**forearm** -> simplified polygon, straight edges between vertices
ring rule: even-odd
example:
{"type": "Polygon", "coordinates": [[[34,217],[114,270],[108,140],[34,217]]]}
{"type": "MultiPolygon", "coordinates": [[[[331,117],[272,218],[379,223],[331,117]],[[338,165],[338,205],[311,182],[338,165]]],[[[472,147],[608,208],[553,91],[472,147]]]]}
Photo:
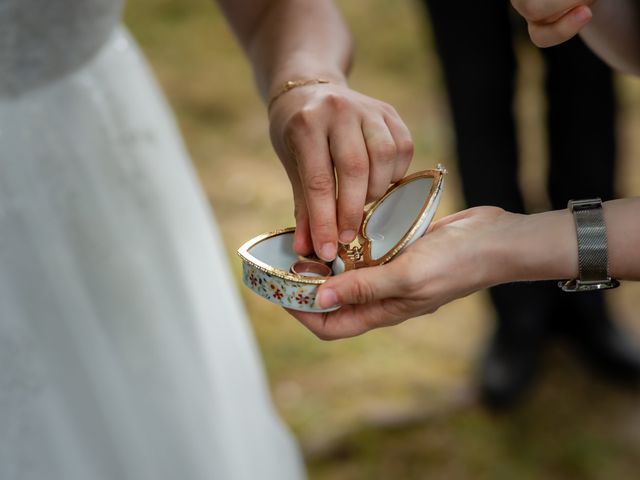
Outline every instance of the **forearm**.
{"type": "MultiPolygon", "coordinates": [[[[495,277],[491,279],[491,284],[525,280],[566,279],[576,278],[578,274],[577,242],[574,221],[570,212],[566,209],[538,214],[519,216],[502,242],[498,242],[494,248],[498,250],[494,257],[498,259],[495,277]]],[[[610,276],[622,280],[640,280],[640,198],[609,201],[604,203],[604,215],[607,231],[610,276]]]]}
{"type": "Polygon", "coordinates": [[[580,34],[593,51],[615,69],[625,73],[640,75],[640,2],[636,0],[599,0],[592,5],[593,18],[582,30],[580,34]]]}
{"type": "Polygon", "coordinates": [[[334,3],[328,0],[218,0],[221,6],[247,54],[250,58],[260,93],[265,101],[272,97],[286,81],[299,79],[324,78],[334,83],[346,83],[346,76],[351,60],[351,37],[334,3]]]}
{"type": "Polygon", "coordinates": [[[612,277],[622,280],[640,280],[640,198],[634,198],[611,201],[604,204],[604,216],[607,227],[610,272],[612,277]]]}
{"type": "MultiPolygon", "coordinates": [[[[412,317],[436,311],[440,306],[479,290],[499,284],[523,281],[575,279],[578,275],[578,260],[576,232],[573,216],[567,209],[531,215],[512,214],[496,207],[475,207],[438,220],[427,234],[410,246],[393,261],[381,266],[351,270],[329,278],[319,289],[316,299],[317,305],[323,308],[342,305],[340,309],[320,319],[317,314],[295,313],[296,317],[322,339],[342,338],[359,334],[378,327],[393,325],[412,317]]],[[[640,198],[604,202],[604,215],[608,237],[610,276],[622,280],[640,280],[640,198]]]]}

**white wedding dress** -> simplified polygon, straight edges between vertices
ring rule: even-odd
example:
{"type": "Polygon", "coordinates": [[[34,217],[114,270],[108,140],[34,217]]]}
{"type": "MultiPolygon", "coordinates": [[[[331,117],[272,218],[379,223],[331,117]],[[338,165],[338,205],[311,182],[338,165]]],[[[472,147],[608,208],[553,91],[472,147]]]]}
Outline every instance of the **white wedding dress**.
{"type": "Polygon", "coordinates": [[[120,2],[113,0],[0,0],[0,480],[176,480],[297,479],[305,476],[297,448],[273,411],[257,351],[225,259],[221,241],[171,117],[133,41],[119,24],[120,2]]]}

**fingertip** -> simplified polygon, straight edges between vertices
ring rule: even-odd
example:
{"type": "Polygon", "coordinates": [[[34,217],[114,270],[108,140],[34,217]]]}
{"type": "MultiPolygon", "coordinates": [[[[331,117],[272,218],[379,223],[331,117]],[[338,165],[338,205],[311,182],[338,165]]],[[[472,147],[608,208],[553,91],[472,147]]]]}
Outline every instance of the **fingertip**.
{"type": "Polygon", "coordinates": [[[313,244],[313,248],[317,256],[325,261],[331,261],[336,257],[338,242],[338,230],[335,215],[325,220],[313,219],[310,223],[310,237],[313,244]]]}
{"type": "Polygon", "coordinates": [[[331,261],[335,259],[337,252],[337,244],[334,242],[326,242],[322,244],[318,250],[317,253],[320,258],[325,261],[331,261]]]}
{"type": "Polygon", "coordinates": [[[320,221],[312,222],[310,224],[310,237],[313,247],[313,249],[318,257],[325,261],[331,261],[336,257],[338,244],[338,231],[335,218],[335,216],[327,222],[320,221]]]}
{"type": "Polygon", "coordinates": [[[593,15],[591,10],[588,6],[579,6],[574,9],[571,14],[576,23],[583,25],[587,23],[592,19],[593,15]]]}
{"type": "Polygon", "coordinates": [[[356,237],[357,234],[355,230],[354,230],[348,229],[350,230],[344,230],[340,232],[339,237],[340,242],[344,244],[348,244],[352,242],[356,237]]]}
{"type": "Polygon", "coordinates": [[[297,241],[298,240],[294,241],[293,249],[296,254],[302,256],[306,256],[310,255],[313,251],[313,250],[306,241],[303,240],[297,241]]]}
{"type": "Polygon", "coordinates": [[[366,203],[367,205],[377,201],[385,195],[391,185],[391,183],[389,183],[384,191],[380,192],[375,191],[367,194],[366,203]]]}
{"type": "Polygon", "coordinates": [[[315,304],[320,308],[324,309],[331,308],[338,305],[338,299],[336,291],[331,288],[324,288],[320,289],[316,297],[315,304]]]}
{"type": "Polygon", "coordinates": [[[357,189],[352,189],[348,191],[343,191],[338,200],[338,241],[342,244],[350,244],[356,237],[364,216],[366,196],[366,185],[362,188],[357,189]]]}

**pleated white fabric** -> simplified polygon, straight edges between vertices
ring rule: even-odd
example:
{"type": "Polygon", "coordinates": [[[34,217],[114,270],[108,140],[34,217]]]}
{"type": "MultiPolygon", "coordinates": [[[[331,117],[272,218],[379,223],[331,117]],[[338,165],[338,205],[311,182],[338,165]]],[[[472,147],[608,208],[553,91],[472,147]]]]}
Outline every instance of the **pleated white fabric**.
{"type": "Polygon", "coordinates": [[[19,95],[0,97],[0,480],[126,480],[297,479],[305,476],[295,443],[273,411],[258,354],[226,262],[223,246],[170,114],[137,49],[127,33],[120,27],[92,58],[73,71],[19,95]]]}

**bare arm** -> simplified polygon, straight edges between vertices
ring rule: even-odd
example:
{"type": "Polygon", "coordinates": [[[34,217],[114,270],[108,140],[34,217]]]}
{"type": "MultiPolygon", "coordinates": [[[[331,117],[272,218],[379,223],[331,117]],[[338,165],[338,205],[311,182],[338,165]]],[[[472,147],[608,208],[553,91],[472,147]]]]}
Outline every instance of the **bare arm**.
{"type": "Polygon", "coordinates": [[[320,77],[330,79],[337,83],[346,83],[346,75],[351,61],[352,47],[350,35],[340,14],[332,2],[317,0],[218,0],[224,13],[251,61],[261,94],[266,101],[273,96],[283,83],[291,79],[320,77]]]}
{"type": "Polygon", "coordinates": [[[303,256],[313,251],[324,260],[332,260],[336,254],[338,240],[346,244],[354,239],[361,222],[365,204],[382,196],[390,184],[404,176],[413,155],[413,145],[409,131],[396,112],[390,105],[352,90],[347,85],[346,76],[351,60],[351,38],[342,18],[332,0],[219,0],[223,9],[251,62],[262,98],[267,102],[279,93],[286,82],[308,80],[312,83],[288,91],[272,102],[269,111],[271,141],[291,181],[295,206],[296,228],[293,248],[303,256]],[[314,79],[325,79],[331,83],[313,83],[314,79]]]}
{"type": "MultiPolygon", "coordinates": [[[[577,277],[577,242],[573,217],[567,209],[521,217],[523,220],[503,248],[501,256],[506,260],[505,268],[501,269],[497,280],[501,283],[519,280],[566,279],[577,277]]],[[[605,221],[607,229],[610,275],[621,280],[640,280],[640,257],[638,250],[640,243],[640,198],[630,198],[610,201],[603,203],[605,221]]]]}
{"type": "MultiPolygon", "coordinates": [[[[430,232],[387,265],[350,271],[331,278],[320,287],[317,302],[323,309],[336,304],[343,305],[339,310],[327,314],[291,313],[322,339],[334,339],[358,335],[371,329],[397,324],[409,318],[436,311],[442,305],[484,288],[507,282],[576,278],[578,274],[577,242],[574,221],[567,209],[531,215],[512,214],[496,207],[477,207],[446,217],[435,223],[430,232]]],[[[604,215],[608,236],[610,275],[621,280],[640,280],[640,198],[604,202],[604,215]]]]}

